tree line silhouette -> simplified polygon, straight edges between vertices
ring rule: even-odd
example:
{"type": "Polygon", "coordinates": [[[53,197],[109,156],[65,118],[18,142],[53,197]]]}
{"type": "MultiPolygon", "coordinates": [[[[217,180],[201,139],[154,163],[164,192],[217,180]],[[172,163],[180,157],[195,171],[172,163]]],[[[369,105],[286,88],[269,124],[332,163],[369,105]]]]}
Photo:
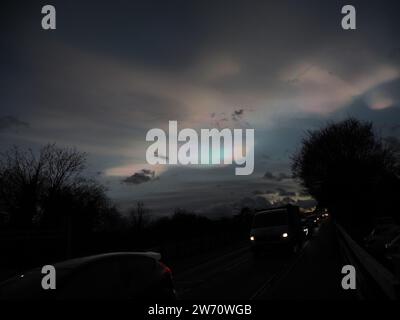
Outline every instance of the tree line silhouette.
{"type": "Polygon", "coordinates": [[[25,151],[15,147],[0,155],[0,208],[2,225],[12,228],[24,229],[41,228],[64,228],[68,225],[74,225],[74,230],[81,229],[86,231],[100,223],[104,217],[113,213],[115,209],[105,194],[105,188],[93,180],[84,177],[83,173],[86,163],[85,154],[71,148],[60,148],[53,144],[49,144],[40,149],[39,153],[35,154],[32,150],[25,151]]]}
{"type": "Polygon", "coordinates": [[[14,147],[0,155],[0,253],[2,257],[0,269],[5,265],[20,269],[32,267],[45,261],[54,261],[72,257],[111,251],[141,250],[152,249],[165,252],[170,257],[193,254],[197,251],[207,250],[222,244],[221,239],[233,241],[246,237],[251,219],[248,214],[240,214],[234,217],[214,220],[179,208],[170,216],[151,220],[151,213],[140,200],[126,215],[120,213],[106,194],[106,189],[96,181],[85,176],[86,162],[85,154],[73,148],[61,148],[54,144],[47,144],[36,153],[30,150],[24,150],[14,147]]]}
{"type": "MultiPolygon", "coordinates": [[[[178,208],[171,216],[151,219],[149,211],[141,201],[124,216],[120,213],[106,194],[106,189],[97,182],[85,176],[86,155],[73,148],[61,148],[54,144],[47,144],[36,153],[14,147],[0,155],[0,250],[5,262],[14,262],[21,267],[40,262],[44,259],[56,259],[109,251],[140,250],[151,248],[178,256],[180,250],[189,254],[223,244],[222,238],[229,242],[246,239],[254,211],[243,207],[239,215],[214,220],[178,208]]],[[[293,174],[300,182],[306,192],[316,200],[319,207],[327,208],[335,219],[343,225],[357,239],[361,239],[372,227],[376,219],[383,216],[391,216],[399,222],[398,197],[400,193],[400,142],[394,137],[383,139],[374,130],[372,123],[350,118],[337,123],[331,123],[321,129],[307,132],[298,151],[293,156],[292,168],[293,174]]]]}
{"type": "Polygon", "coordinates": [[[400,156],[399,140],[394,137],[384,138],[379,136],[374,129],[371,122],[362,122],[354,118],[350,118],[339,122],[329,124],[321,129],[313,131],[307,131],[302,143],[301,147],[293,157],[292,169],[294,177],[298,178],[305,190],[317,200],[319,206],[329,209],[335,219],[347,227],[354,237],[361,239],[372,227],[379,217],[390,216],[399,221],[399,209],[398,198],[400,194],[400,156]]]}

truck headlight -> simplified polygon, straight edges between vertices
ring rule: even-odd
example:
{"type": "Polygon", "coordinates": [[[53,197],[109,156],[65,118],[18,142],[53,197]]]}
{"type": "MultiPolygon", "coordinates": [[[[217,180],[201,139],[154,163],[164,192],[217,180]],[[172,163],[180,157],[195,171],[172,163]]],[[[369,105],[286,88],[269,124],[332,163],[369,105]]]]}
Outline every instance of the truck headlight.
{"type": "Polygon", "coordinates": [[[283,233],[282,236],[283,238],[287,238],[288,237],[288,233],[283,233]]]}

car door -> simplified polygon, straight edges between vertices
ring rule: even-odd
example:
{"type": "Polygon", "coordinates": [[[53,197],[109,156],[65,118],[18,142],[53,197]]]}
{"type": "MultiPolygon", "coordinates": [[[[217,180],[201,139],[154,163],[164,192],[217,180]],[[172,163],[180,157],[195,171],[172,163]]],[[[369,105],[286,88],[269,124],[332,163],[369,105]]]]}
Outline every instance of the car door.
{"type": "Polygon", "coordinates": [[[56,298],[63,299],[117,299],[125,297],[122,282],[120,261],[116,258],[107,258],[92,262],[75,270],[68,278],[58,293],[56,298]]]}
{"type": "Polygon", "coordinates": [[[157,273],[156,260],[150,257],[136,255],[138,256],[129,256],[121,259],[121,273],[123,286],[128,299],[144,298],[148,298],[149,296],[153,296],[155,288],[160,279],[157,273]]]}

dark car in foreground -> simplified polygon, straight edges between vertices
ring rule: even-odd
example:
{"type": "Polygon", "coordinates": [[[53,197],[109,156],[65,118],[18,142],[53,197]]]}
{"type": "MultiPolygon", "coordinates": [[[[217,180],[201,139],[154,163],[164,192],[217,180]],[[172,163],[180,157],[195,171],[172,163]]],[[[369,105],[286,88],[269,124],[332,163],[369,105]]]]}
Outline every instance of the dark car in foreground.
{"type": "Polygon", "coordinates": [[[108,253],[69,260],[54,264],[56,272],[56,289],[43,289],[41,283],[44,276],[41,272],[41,268],[37,268],[8,280],[0,284],[0,298],[9,300],[18,299],[50,299],[67,300],[74,299],[79,300],[92,299],[107,300],[111,299],[136,300],[175,300],[175,293],[172,280],[171,270],[160,262],[161,255],[153,252],[122,252],[118,253],[108,253]]]}

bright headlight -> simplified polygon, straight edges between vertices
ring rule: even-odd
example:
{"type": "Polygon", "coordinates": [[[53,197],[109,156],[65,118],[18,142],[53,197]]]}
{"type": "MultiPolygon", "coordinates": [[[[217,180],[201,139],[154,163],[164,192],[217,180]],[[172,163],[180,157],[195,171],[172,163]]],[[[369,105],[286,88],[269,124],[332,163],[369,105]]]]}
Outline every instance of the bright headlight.
{"type": "Polygon", "coordinates": [[[288,237],[288,233],[283,233],[282,236],[283,238],[287,238],[288,237]]]}
{"type": "Polygon", "coordinates": [[[250,240],[253,241],[255,240],[255,237],[254,236],[250,236],[250,240]]]}

